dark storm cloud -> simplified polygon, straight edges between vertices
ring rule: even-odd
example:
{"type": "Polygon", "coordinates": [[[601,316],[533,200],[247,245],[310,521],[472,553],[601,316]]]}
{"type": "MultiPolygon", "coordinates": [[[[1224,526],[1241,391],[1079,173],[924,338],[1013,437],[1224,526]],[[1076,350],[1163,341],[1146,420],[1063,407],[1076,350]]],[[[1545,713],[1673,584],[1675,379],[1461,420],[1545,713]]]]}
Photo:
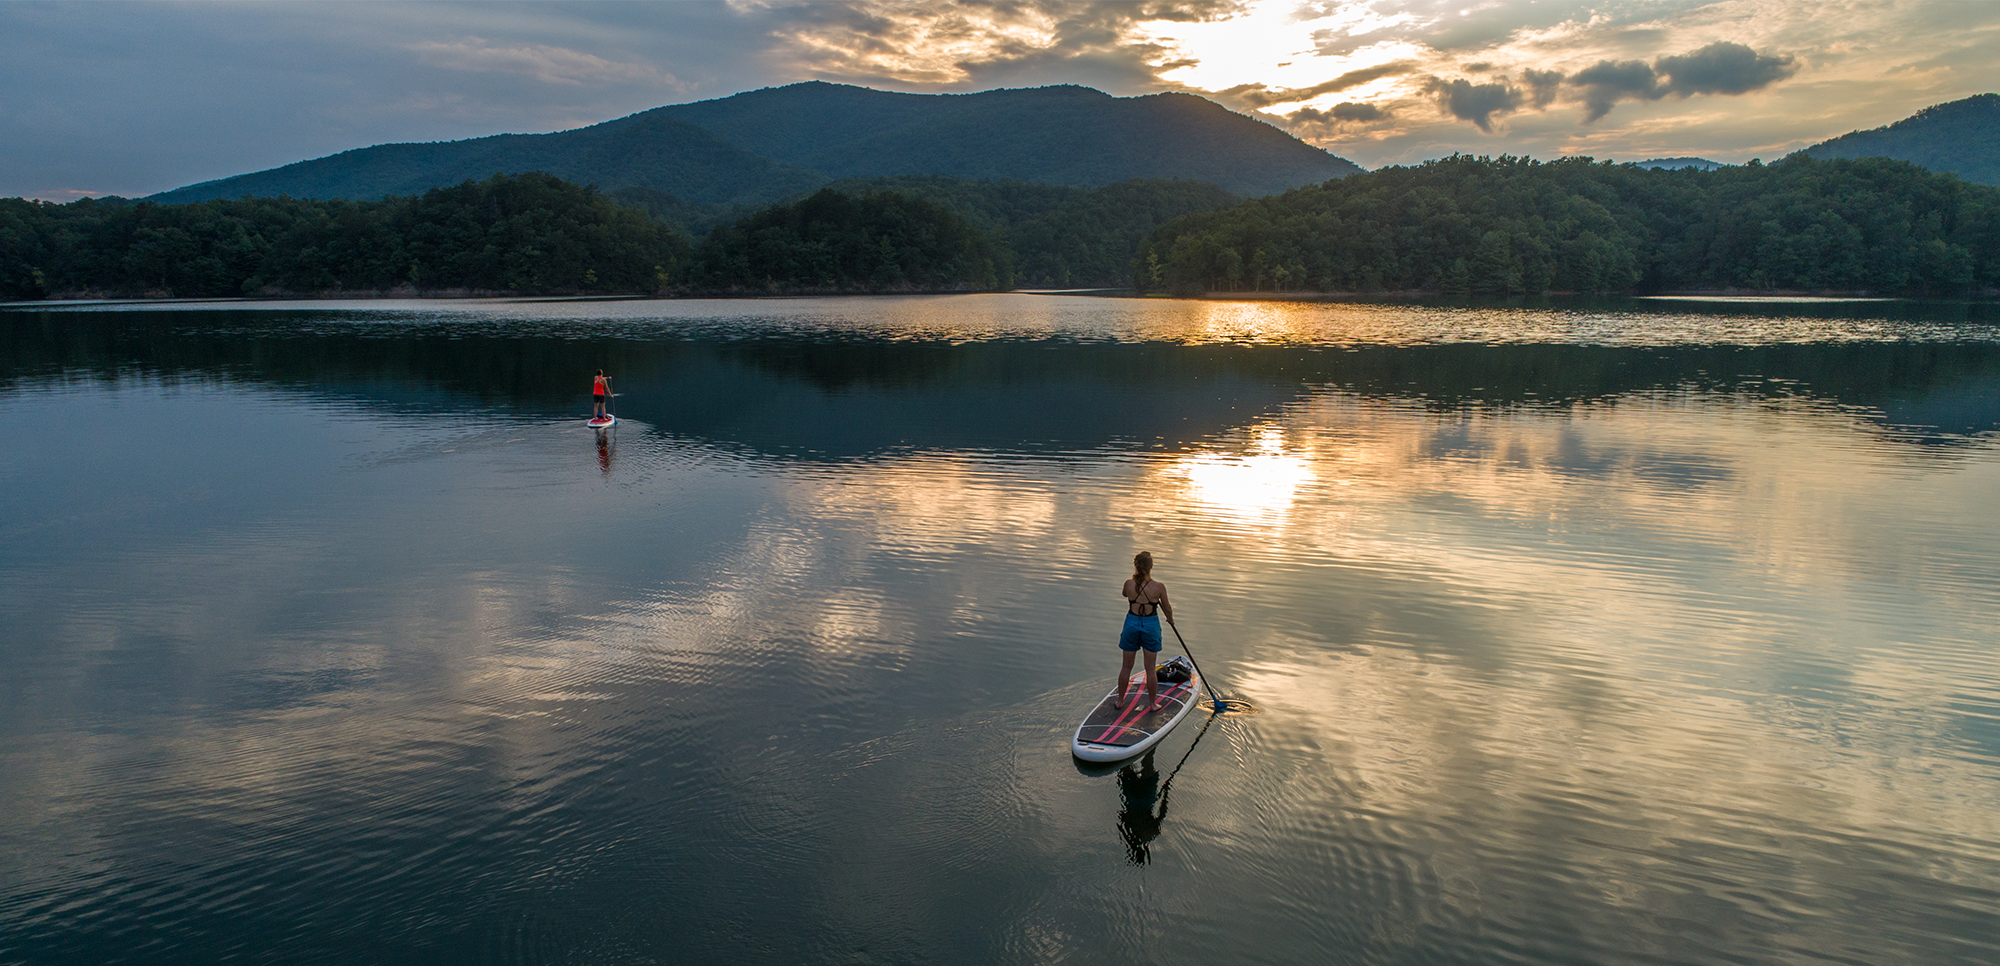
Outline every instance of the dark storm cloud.
{"type": "Polygon", "coordinates": [[[1526,98],[1521,90],[1506,82],[1474,84],[1464,79],[1446,80],[1432,78],[1427,85],[1427,90],[1447,113],[1460,119],[1472,122],[1483,131],[1492,132],[1492,116],[1512,113],[1520,108],[1526,98]]]}

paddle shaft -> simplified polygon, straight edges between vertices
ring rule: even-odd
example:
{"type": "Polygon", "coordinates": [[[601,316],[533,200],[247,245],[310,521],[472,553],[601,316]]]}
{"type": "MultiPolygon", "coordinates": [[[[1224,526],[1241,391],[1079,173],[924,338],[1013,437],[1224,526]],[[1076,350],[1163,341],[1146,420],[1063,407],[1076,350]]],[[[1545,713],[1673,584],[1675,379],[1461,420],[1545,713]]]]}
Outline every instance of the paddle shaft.
{"type": "Polygon", "coordinates": [[[1198,662],[1182,636],[1178,632],[1177,625],[1169,619],[1167,623],[1172,630],[1183,649],[1188,655],[1198,675],[1200,675],[1204,684],[1208,689],[1217,710],[1227,708],[1224,700],[1218,695],[1209,678],[1199,669],[1198,662]]]}

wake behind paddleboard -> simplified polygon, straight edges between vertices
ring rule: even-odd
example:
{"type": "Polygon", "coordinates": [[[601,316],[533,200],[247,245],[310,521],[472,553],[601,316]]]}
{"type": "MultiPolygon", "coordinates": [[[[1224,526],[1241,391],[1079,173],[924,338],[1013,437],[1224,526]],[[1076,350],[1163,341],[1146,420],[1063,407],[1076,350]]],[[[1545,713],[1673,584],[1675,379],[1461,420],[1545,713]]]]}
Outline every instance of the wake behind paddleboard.
{"type": "Polygon", "coordinates": [[[617,421],[615,416],[607,416],[603,417],[597,417],[587,420],[586,425],[591,428],[598,429],[608,428],[616,424],[617,421]]]}
{"type": "Polygon", "coordinates": [[[1170,732],[1199,702],[1200,677],[1189,668],[1187,681],[1177,683],[1159,682],[1160,711],[1151,711],[1146,699],[1144,670],[1135,671],[1127,685],[1128,705],[1122,710],[1114,706],[1118,694],[1107,694],[1083,720],[1073,737],[1072,750],[1075,757],[1087,761],[1101,762],[1122,760],[1141,754],[1170,732]]]}

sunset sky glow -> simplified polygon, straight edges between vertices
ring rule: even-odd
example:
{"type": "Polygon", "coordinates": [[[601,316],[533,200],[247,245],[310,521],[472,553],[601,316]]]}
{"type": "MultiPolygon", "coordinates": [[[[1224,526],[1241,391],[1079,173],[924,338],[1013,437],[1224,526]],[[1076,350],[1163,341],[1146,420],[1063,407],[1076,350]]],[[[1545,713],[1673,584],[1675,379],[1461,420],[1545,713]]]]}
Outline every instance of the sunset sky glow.
{"type": "Polygon", "coordinates": [[[378,143],[570,129],[653,107],[816,78],[910,92],[959,92],[1060,83],[1086,84],[1120,96],[1183,90],[1258,116],[1369,168],[1453,154],[1587,155],[1618,160],[1690,155],[1728,162],[1777,157],[1831,136],[1892,122],[1928,105],[2000,89],[2000,3],[1911,0],[1907,2],[1458,0],[1155,0],[1114,3],[740,1],[653,3],[0,4],[0,194],[62,199],[100,193],[138,195],[378,143]]]}

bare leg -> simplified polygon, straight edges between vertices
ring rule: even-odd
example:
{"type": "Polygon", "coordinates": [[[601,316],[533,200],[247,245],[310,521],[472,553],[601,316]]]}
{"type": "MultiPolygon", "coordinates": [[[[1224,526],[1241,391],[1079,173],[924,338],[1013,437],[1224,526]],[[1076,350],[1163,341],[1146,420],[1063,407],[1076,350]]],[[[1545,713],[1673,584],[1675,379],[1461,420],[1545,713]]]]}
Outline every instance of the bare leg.
{"type": "Polygon", "coordinates": [[[1147,697],[1149,707],[1156,710],[1159,706],[1157,680],[1156,661],[1156,653],[1146,649],[1144,663],[1147,697]]]}
{"type": "Polygon", "coordinates": [[[1123,709],[1126,703],[1125,696],[1135,657],[1135,652],[1129,651],[1122,651],[1121,666],[1113,692],[1118,696],[1114,701],[1114,708],[1123,709]]]}

